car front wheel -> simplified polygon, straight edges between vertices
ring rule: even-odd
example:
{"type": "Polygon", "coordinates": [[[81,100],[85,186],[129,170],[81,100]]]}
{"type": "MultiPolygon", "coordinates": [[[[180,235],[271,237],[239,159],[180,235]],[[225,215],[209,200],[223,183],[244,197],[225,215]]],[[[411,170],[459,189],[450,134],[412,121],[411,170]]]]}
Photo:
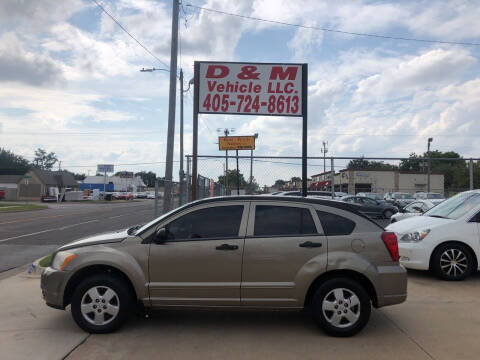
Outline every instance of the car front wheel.
{"type": "Polygon", "coordinates": [[[467,277],[472,273],[475,264],[471,251],[465,245],[458,243],[451,243],[439,246],[433,253],[431,267],[436,276],[443,280],[456,281],[464,280],[467,277]]]}
{"type": "Polygon", "coordinates": [[[363,287],[357,282],[347,278],[335,278],[327,281],[320,285],[313,296],[312,305],[313,314],[316,321],[325,332],[330,335],[340,337],[346,337],[351,336],[359,332],[367,323],[369,319],[371,311],[371,304],[369,296],[363,287]]]}
{"type": "Polygon", "coordinates": [[[132,295],[126,283],[120,278],[110,275],[95,275],[84,280],[78,285],[73,294],[71,305],[71,309],[72,315],[76,323],[84,330],[91,333],[107,333],[115,331],[125,322],[132,304],[132,295]]]}

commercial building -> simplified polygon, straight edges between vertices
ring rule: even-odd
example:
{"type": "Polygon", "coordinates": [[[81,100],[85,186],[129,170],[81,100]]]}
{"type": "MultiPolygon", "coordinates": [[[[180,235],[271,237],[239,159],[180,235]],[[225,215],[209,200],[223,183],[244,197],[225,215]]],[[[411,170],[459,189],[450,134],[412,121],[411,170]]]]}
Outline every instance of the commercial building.
{"type": "Polygon", "coordinates": [[[80,187],[81,190],[90,189],[90,190],[97,189],[103,191],[103,186],[105,182],[105,190],[108,192],[140,192],[145,190],[146,186],[141,177],[139,176],[134,176],[133,172],[122,172],[115,176],[106,176],[106,178],[103,176],[87,176],[84,180],[80,187]]]}
{"type": "MultiPolygon", "coordinates": [[[[422,191],[427,191],[427,174],[423,173],[407,172],[392,170],[357,170],[345,169],[335,173],[334,180],[335,191],[342,191],[351,194],[355,194],[359,192],[373,192],[383,194],[390,192],[407,192],[412,194],[422,191]]],[[[312,182],[309,187],[311,189],[325,190],[331,188],[331,172],[317,174],[312,176],[312,182]]],[[[430,175],[430,191],[444,194],[444,175],[435,173],[430,175]]]]}

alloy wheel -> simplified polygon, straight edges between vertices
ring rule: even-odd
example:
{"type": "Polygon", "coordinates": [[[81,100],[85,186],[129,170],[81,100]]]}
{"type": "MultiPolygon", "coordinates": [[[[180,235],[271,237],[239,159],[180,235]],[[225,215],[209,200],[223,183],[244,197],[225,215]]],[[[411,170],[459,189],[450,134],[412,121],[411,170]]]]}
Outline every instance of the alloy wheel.
{"type": "Polygon", "coordinates": [[[94,325],[100,326],[105,325],[113,321],[118,315],[120,307],[120,301],[116,292],[107,286],[96,286],[91,288],[83,295],[80,306],[81,313],[84,319],[94,325]]]}
{"type": "Polygon", "coordinates": [[[468,267],[468,261],[467,257],[460,249],[454,248],[449,248],[444,251],[440,257],[440,267],[443,272],[448,276],[453,277],[462,276],[467,271],[468,267]]]}
{"type": "Polygon", "coordinates": [[[339,328],[345,328],[353,325],[360,319],[360,300],[356,294],[350,290],[345,288],[337,288],[330,291],[324,298],[322,302],[322,311],[326,320],[332,325],[339,328]]]}

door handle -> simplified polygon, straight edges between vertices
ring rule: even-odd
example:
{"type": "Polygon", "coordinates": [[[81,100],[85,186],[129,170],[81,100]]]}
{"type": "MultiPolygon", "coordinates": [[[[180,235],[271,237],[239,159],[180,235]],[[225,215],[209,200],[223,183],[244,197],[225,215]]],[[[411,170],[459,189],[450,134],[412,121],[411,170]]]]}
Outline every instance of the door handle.
{"type": "Polygon", "coordinates": [[[237,250],[238,248],[238,246],[237,245],[221,244],[223,245],[216,246],[216,250],[237,250]]]}
{"type": "Polygon", "coordinates": [[[299,247],[312,248],[321,247],[322,245],[322,243],[309,241],[305,241],[307,242],[300,243],[299,246],[299,247]]]}

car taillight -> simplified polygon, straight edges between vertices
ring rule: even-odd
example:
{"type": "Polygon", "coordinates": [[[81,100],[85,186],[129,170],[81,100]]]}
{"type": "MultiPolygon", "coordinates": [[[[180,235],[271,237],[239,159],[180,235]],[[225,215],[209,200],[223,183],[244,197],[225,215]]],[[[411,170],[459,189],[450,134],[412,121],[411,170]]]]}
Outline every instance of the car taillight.
{"type": "Polygon", "coordinates": [[[396,234],[392,232],[383,232],[381,236],[382,239],[387,249],[388,250],[393,261],[398,261],[399,259],[398,241],[397,240],[396,234]]]}

